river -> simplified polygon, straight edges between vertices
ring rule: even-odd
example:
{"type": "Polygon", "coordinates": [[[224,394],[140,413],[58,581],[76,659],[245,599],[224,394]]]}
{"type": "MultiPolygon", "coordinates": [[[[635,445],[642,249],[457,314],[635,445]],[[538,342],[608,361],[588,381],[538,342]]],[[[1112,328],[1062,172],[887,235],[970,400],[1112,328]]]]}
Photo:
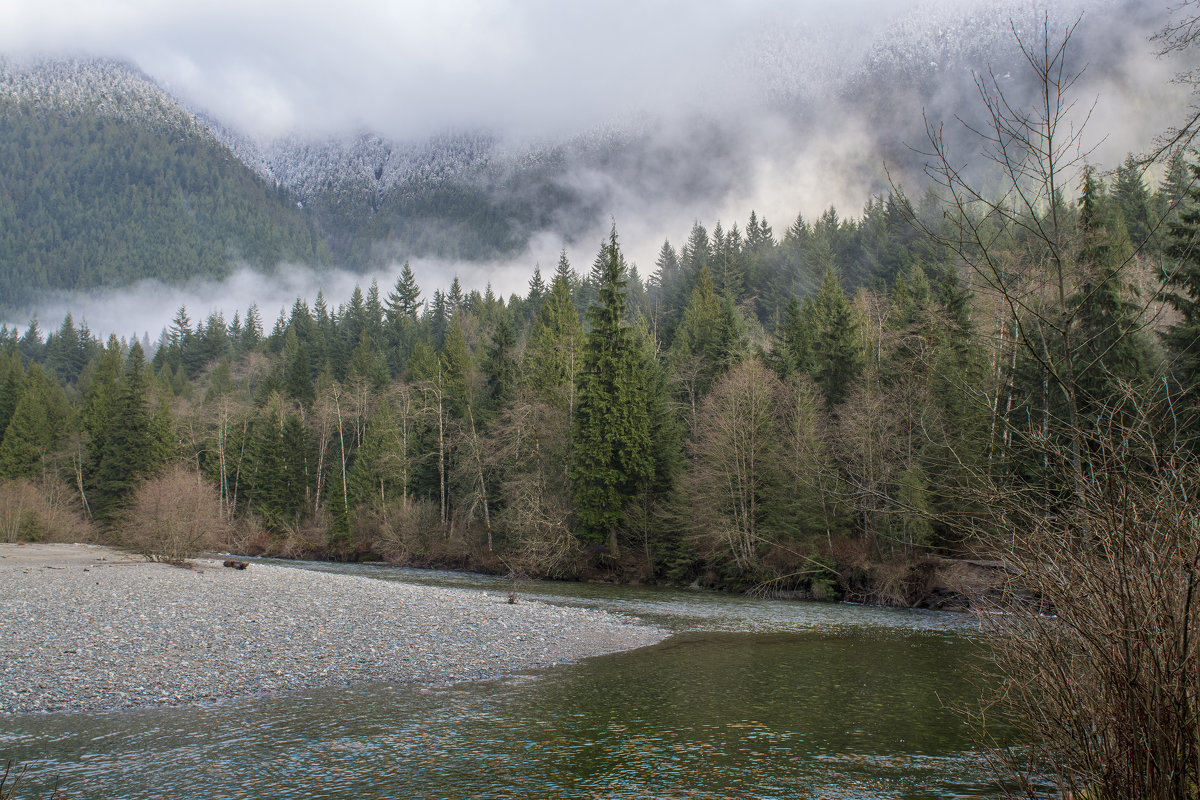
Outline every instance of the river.
{"type": "MultiPolygon", "coordinates": [[[[188,708],[0,717],[0,757],[37,762],[30,786],[41,785],[54,774],[72,799],[248,798],[639,798],[955,798],[1000,796],[953,707],[976,700],[980,649],[976,626],[967,615],[771,600],[682,590],[541,582],[518,585],[520,599],[599,608],[636,616],[676,632],[661,645],[490,682],[439,687],[372,685],[188,708]]],[[[356,573],[382,579],[497,591],[509,584],[485,576],[381,567],[272,562],[300,568],[356,573]]]]}

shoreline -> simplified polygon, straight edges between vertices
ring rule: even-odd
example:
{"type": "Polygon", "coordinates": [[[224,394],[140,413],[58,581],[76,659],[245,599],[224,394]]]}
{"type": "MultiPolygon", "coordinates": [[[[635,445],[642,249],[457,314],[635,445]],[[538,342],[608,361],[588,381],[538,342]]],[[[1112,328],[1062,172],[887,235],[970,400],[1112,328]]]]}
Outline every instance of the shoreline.
{"type": "Polygon", "coordinates": [[[506,594],[424,586],[253,563],[247,570],[224,569],[218,559],[196,559],[190,569],[156,563],[97,545],[0,545],[0,715],[68,711],[96,711],[203,704],[311,689],[373,683],[440,685],[489,679],[656,644],[670,632],[604,611],[557,607],[533,601],[508,602],[506,594]]]}

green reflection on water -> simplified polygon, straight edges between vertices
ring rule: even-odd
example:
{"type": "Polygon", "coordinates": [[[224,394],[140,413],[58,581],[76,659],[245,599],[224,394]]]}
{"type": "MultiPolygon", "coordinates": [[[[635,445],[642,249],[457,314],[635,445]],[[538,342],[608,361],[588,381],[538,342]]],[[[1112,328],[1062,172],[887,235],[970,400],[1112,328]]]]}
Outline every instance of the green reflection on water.
{"type": "Polygon", "coordinates": [[[52,715],[0,718],[0,754],[48,760],[42,770],[59,774],[74,798],[222,797],[227,798],[726,798],[936,798],[996,795],[952,706],[973,700],[978,648],[955,619],[851,608],[615,590],[599,592],[604,602],[627,602],[635,612],[653,610],[682,631],[661,645],[499,681],[434,689],[376,685],[241,702],[200,709],[166,709],[91,715],[52,715]],[[785,632],[705,632],[705,620],[719,617],[722,631],[741,615],[755,631],[774,618],[785,632]]]}

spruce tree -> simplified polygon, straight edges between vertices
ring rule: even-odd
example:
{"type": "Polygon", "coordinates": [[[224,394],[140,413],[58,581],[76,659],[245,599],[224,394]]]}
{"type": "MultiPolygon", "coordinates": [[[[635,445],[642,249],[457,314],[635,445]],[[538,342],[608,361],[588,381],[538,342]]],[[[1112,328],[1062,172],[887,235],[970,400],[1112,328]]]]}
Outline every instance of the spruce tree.
{"type": "Polygon", "coordinates": [[[148,402],[152,384],[150,370],[146,363],[141,345],[135,341],[130,348],[123,377],[114,406],[115,411],[105,434],[104,446],[97,469],[97,487],[92,504],[93,512],[101,519],[110,520],[123,504],[133,486],[141,479],[148,476],[159,464],[164,449],[148,402]]]}
{"type": "Polygon", "coordinates": [[[40,365],[32,363],[21,384],[20,395],[0,442],[0,478],[32,477],[46,471],[49,466],[47,459],[55,444],[66,432],[68,405],[62,388],[44,373],[40,365]]]}
{"type": "Polygon", "coordinates": [[[403,320],[415,321],[420,302],[421,291],[417,283],[408,261],[404,265],[392,292],[389,293],[385,312],[389,325],[396,326],[403,320]]]}
{"type": "Polygon", "coordinates": [[[844,399],[851,385],[859,376],[862,365],[862,356],[858,338],[858,326],[853,311],[838,282],[833,269],[829,268],[815,297],[813,306],[814,322],[812,353],[812,378],[822,390],[830,408],[844,399]]]}
{"type": "Polygon", "coordinates": [[[645,369],[625,320],[625,261],[620,251],[615,224],[597,259],[598,304],[588,308],[587,317],[591,327],[585,341],[573,430],[572,489],[577,508],[576,534],[582,541],[597,544],[607,541],[610,554],[616,556],[618,531],[626,522],[626,505],[641,483],[652,476],[650,422],[647,407],[645,369]]]}
{"type": "Polygon", "coordinates": [[[526,351],[526,385],[542,400],[573,415],[575,401],[576,377],[581,368],[584,330],[572,297],[569,266],[557,271],[548,294],[535,322],[526,351]]]}

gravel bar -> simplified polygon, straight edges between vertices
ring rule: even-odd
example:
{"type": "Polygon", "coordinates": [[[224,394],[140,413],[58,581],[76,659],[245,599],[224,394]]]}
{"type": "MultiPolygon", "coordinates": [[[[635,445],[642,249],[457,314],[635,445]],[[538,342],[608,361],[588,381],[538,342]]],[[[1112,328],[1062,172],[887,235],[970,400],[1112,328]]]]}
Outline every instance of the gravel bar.
{"type": "Polygon", "coordinates": [[[62,547],[61,557],[31,558],[14,545],[0,545],[0,714],[183,705],[368,682],[442,684],[485,679],[654,644],[669,632],[603,611],[559,607],[520,599],[513,605],[503,593],[437,588],[253,563],[245,570],[223,568],[220,561],[200,560],[190,569],[140,561],[117,551],[86,545],[39,546],[40,552],[62,547]]]}

